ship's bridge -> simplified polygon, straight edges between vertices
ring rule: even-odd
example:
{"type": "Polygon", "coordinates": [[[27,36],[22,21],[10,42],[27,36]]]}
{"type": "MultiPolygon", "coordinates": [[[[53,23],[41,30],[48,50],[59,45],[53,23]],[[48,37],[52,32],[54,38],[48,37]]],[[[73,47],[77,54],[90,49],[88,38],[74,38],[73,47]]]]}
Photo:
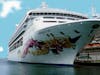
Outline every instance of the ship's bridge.
{"type": "Polygon", "coordinates": [[[66,17],[71,20],[76,20],[83,19],[87,19],[88,17],[87,16],[80,13],[72,12],[73,11],[68,11],[60,9],[58,9],[48,8],[48,6],[44,1],[41,6],[41,8],[36,8],[38,9],[31,10],[27,12],[27,15],[31,17],[31,16],[35,17],[40,16],[49,16],[47,17],[52,16],[66,17]]]}

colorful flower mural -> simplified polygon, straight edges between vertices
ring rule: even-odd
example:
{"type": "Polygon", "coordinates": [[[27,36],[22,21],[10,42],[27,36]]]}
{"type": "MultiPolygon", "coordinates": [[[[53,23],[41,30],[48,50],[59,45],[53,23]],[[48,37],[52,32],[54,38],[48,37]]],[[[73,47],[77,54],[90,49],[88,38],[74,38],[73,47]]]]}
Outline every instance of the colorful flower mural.
{"type": "MultiPolygon", "coordinates": [[[[48,40],[42,41],[35,40],[32,38],[27,41],[25,47],[23,54],[23,57],[25,57],[28,53],[34,55],[44,55],[49,53],[50,50],[53,54],[60,54],[60,52],[62,52],[64,48],[71,48],[75,49],[76,45],[75,44],[81,36],[81,35],[78,36],[74,38],[68,37],[67,38],[63,37],[55,37],[54,34],[51,33],[46,35],[49,37],[52,36],[52,38],[48,40]],[[31,50],[34,49],[36,50],[31,50]]],[[[65,34],[63,32],[59,32],[63,35],[65,34]]],[[[75,32],[80,33],[78,31],[75,32]]]]}

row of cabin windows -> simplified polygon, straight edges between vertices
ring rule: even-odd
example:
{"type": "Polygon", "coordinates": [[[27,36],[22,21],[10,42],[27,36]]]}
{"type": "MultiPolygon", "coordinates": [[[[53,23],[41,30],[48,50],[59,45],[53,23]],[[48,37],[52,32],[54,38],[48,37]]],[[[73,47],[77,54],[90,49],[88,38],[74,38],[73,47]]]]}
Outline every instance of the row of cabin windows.
{"type": "Polygon", "coordinates": [[[42,21],[45,23],[65,23],[67,21],[42,21]]]}
{"type": "Polygon", "coordinates": [[[23,38],[20,39],[13,44],[9,49],[9,51],[11,51],[23,45],[23,38]]]}
{"type": "Polygon", "coordinates": [[[29,15],[34,15],[32,16],[39,15],[52,15],[63,16],[67,16],[79,18],[84,19],[88,19],[85,17],[76,15],[70,14],[58,13],[31,13],[33,12],[29,13],[29,15]]]}
{"type": "Polygon", "coordinates": [[[91,52],[89,53],[94,52],[100,52],[100,46],[99,48],[95,48],[83,49],[84,50],[80,53],[84,52],[85,53],[91,52]]]}
{"type": "MultiPolygon", "coordinates": [[[[74,20],[78,20],[78,19],[70,17],[69,18],[63,17],[51,17],[47,16],[49,17],[42,17],[45,19],[56,19],[54,18],[59,19],[63,19],[74,20]]],[[[28,18],[24,21],[27,22],[32,18],[28,18]]],[[[24,28],[28,27],[26,26],[28,25],[24,25],[24,28]]],[[[34,18],[35,18],[35,17],[34,16],[34,18]]]]}
{"type": "Polygon", "coordinates": [[[74,20],[78,20],[72,17],[42,17],[45,19],[55,19],[53,18],[60,19],[65,19],[74,20]]]}
{"type": "Polygon", "coordinates": [[[8,45],[11,46],[17,39],[23,35],[25,31],[22,31],[11,43],[11,44],[8,45]]]}
{"type": "MultiPolygon", "coordinates": [[[[42,18],[47,19],[56,19],[54,18],[59,19],[63,19],[74,20],[78,20],[78,18],[68,17],[52,17],[46,16],[42,18]]],[[[33,18],[28,18],[25,20],[25,24],[26,23],[31,19],[31,20],[35,18],[36,17],[31,17],[33,18]]],[[[24,28],[26,27],[25,25],[24,28]]]]}

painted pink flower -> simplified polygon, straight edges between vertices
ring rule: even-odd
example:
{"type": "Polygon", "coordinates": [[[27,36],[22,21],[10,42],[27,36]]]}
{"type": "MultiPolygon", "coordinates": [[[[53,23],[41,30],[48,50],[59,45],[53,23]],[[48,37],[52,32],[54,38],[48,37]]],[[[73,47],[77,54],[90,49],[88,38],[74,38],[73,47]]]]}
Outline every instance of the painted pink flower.
{"type": "Polygon", "coordinates": [[[30,47],[37,46],[38,44],[37,40],[29,39],[26,43],[25,48],[23,54],[24,58],[26,56],[30,47]]]}

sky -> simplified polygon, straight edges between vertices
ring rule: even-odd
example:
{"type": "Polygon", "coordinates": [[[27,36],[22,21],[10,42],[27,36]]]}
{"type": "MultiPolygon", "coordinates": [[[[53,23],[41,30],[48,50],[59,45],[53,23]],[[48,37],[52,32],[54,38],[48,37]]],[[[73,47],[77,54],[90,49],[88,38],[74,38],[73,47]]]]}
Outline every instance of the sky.
{"type": "Polygon", "coordinates": [[[8,55],[8,43],[10,39],[16,28],[16,25],[20,23],[23,18],[28,10],[38,8],[40,8],[40,6],[42,2],[46,2],[47,3],[49,8],[54,8],[65,9],[69,11],[73,11],[77,12],[82,13],[89,16],[89,18],[92,14],[92,7],[96,8],[95,9],[95,13],[99,14],[100,12],[100,0],[0,0],[0,58],[6,58],[8,55]]]}

